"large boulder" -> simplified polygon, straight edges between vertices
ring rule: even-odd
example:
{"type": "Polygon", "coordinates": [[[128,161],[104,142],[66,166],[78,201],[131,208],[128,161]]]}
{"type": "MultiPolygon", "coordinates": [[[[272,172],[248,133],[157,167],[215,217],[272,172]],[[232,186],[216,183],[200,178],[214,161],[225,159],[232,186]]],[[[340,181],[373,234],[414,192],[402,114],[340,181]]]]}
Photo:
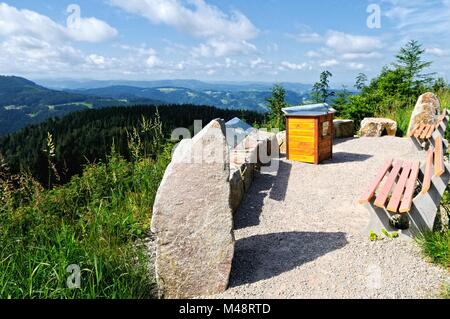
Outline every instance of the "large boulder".
{"type": "Polygon", "coordinates": [[[160,298],[189,298],[220,293],[227,289],[234,250],[233,219],[230,203],[230,172],[229,153],[225,133],[225,127],[222,120],[214,120],[209,124],[191,140],[183,140],[175,150],[172,161],[166,171],[157,193],[153,210],[152,230],[156,235],[156,275],[160,298]]]}
{"type": "Polygon", "coordinates": [[[434,93],[428,92],[419,97],[411,117],[408,129],[408,134],[412,131],[417,124],[434,124],[437,122],[438,116],[440,113],[440,102],[438,97],[434,93]]]}
{"type": "Polygon", "coordinates": [[[358,134],[362,137],[380,137],[384,135],[392,136],[396,136],[397,128],[397,123],[393,120],[382,118],[365,118],[361,123],[361,128],[358,134]]]}
{"type": "Polygon", "coordinates": [[[355,132],[354,124],[354,120],[334,120],[333,123],[334,133],[334,137],[337,138],[344,138],[353,137],[355,132]]]}

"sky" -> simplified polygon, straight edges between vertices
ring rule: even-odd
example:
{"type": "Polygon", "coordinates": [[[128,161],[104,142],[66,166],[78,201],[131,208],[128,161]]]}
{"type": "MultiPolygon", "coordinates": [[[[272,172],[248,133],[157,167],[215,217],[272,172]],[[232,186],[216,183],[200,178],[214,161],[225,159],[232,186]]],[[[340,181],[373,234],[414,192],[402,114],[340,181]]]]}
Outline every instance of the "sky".
{"type": "Polygon", "coordinates": [[[371,77],[376,76],[382,67],[393,62],[400,47],[413,39],[420,41],[426,51],[425,58],[434,62],[431,70],[450,81],[450,0],[196,0],[12,0],[4,2],[0,2],[0,74],[24,76],[33,79],[155,80],[160,79],[196,79],[206,81],[250,81],[315,83],[323,70],[333,72],[332,85],[352,85],[357,74],[362,72],[371,77]]]}

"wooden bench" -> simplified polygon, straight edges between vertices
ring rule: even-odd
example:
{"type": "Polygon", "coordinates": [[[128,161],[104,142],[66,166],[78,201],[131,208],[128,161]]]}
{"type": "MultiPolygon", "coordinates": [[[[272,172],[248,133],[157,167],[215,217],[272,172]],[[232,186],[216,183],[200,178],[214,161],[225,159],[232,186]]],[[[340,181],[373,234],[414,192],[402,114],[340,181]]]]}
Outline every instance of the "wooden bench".
{"type": "Polygon", "coordinates": [[[409,237],[413,237],[420,233],[432,230],[441,199],[450,180],[450,170],[448,164],[444,160],[444,142],[442,136],[436,136],[433,142],[434,147],[430,146],[426,154],[425,164],[421,167],[419,162],[413,162],[390,159],[383,165],[370,186],[358,201],[370,211],[370,223],[366,231],[372,231],[378,234],[384,229],[388,231],[400,231],[391,224],[392,216],[396,214],[407,214],[409,218],[409,228],[399,232],[409,237]]]}
{"type": "MultiPolygon", "coordinates": [[[[440,136],[444,138],[448,123],[449,119],[449,111],[445,108],[443,112],[438,119],[437,124],[425,124],[421,123],[417,124],[409,134],[409,137],[413,143],[416,148],[421,151],[425,149],[425,150],[431,145],[434,140],[431,138],[434,136],[440,136]]],[[[448,145],[444,145],[446,151],[447,146],[448,145]]]]}

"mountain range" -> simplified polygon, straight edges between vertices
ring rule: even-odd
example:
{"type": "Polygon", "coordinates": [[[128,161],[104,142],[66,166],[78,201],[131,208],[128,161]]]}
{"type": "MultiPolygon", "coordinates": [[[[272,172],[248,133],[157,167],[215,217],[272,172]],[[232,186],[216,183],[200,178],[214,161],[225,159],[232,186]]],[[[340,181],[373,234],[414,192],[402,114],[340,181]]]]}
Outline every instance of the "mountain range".
{"type": "MultiPolygon", "coordinates": [[[[271,94],[273,84],[261,82],[216,82],[210,83],[194,80],[131,81],[85,81],[63,80],[40,80],[38,84],[22,77],[12,76],[0,76],[0,136],[14,132],[30,124],[37,124],[51,117],[62,117],[70,112],[116,106],[179,104],[206,105],[223,109],[256,111],[262,113],[267,111],[266,100],[271,94]]],[[[286,88],[286,101],[290,104],[297,105],[302,103],[308,99],[311,86],[297,83],[279,83],[286,88]]]]}

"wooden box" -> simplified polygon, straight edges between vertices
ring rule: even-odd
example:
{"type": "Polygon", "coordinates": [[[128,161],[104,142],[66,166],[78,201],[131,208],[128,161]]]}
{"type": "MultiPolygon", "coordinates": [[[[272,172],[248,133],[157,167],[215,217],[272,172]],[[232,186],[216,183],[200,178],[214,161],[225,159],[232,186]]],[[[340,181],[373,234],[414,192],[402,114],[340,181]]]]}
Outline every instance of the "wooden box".
{"type": "Polygon", "coordinates": [[[324,113],[326,114],[314,115],[286,115],[286,128],[287,156],[288,160],[318,164],[323,161],[332,158],[333,138],[333,113],[324,113]]]}

